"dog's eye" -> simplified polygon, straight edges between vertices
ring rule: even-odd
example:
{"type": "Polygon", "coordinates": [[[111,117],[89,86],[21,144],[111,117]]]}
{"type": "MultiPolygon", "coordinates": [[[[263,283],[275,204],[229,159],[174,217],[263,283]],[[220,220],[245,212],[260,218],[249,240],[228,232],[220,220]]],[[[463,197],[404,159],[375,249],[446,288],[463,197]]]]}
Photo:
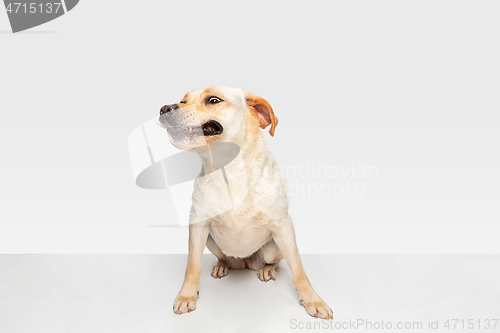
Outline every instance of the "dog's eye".
{"type": "Polygon", "coordinates": [[[211,97],[208,99],[208,103],[212,104],[216,104],[221,102],[222,100],[216,97],[211,97]]]}

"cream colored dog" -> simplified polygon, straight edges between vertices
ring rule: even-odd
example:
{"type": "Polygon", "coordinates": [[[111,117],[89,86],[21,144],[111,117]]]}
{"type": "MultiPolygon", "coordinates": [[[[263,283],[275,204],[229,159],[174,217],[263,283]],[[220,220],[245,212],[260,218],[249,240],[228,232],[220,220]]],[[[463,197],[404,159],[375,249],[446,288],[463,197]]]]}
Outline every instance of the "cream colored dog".
{"type": "Polygon", "coordinates": [[[198,296],[202,254],[206,246],[219,260],[210,273],[215,278],[221,278],[227,275],[230,269],[248,268],[258,271],[258,278],[262,281],[275,280],[277,267],[281,259],[285,259],[289,265],[301,302],[308,314],[317,318],[333,319],[333,312],[314,290],[305,273],[297,247],[292,221],[289,215],[285,180],[272,155],[267,149],[263,135],[259,129],[270,126],[269,132],[273,137],[278,120],[268,102],[262,98],[243,90],[224,87],[212,87],[196,90],[185,95],[180,103],[167,105],[161,108],[159,122],[167,131],[172,144],[180,149],[194,151],[201,156],[203,163],[201,177],[223,166],[212,158],[211,144],[215,142],[230,142],[239,146],[244,165],[240,164],[224,166],[225,176],[230,180],[232,192],[245,188],[248,193],[240,205],[214,217],[206,218],[218,210],[219,199],[228,190],[224,183],[207,180],[195,183],[189,230],[189,252],[184,282],[172,308],[177,315],[195,310],[198,296]]]}

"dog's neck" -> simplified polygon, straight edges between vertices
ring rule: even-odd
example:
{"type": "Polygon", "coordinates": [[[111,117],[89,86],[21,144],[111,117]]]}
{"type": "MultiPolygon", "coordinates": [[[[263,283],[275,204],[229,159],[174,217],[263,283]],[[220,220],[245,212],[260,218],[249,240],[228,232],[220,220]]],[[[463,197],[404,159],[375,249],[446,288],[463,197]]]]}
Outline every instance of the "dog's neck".
{"type": "Polygon", "coordinates": [[[222,152],[216,150],[209,143],[206,150],[198,153],[202,160],[203,170],[203,174],[207,174],[223,167],[226,173],[232,173],[237,174],[242,172],[246,172],[248,177],[254,178],[260,174],[265,165],[269,162],[269,158],[272,158],[269,153],[263,136],[260,132],[250,140],[238,144],[239,150],[238,158],[240,163],[232,163],[226,164],[228,159],[218,158],[215,157],[222,152]],[[240,162],[242,158],[243,163],[240,162]]]}

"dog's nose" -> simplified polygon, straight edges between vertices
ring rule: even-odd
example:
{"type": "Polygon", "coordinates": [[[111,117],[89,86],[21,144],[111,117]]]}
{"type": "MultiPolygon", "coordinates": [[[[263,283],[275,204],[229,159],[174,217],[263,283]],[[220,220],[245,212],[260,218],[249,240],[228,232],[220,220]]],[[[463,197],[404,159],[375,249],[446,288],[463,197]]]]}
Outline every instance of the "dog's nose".
{"type": "Polygon", "coordinates": [[[176,104],[170,104],[172,105],[167,105],[163,106],[160,110],[160,115],[167,113],[172,113],[178,110],[179,108],[180,107],[176,104]]]}

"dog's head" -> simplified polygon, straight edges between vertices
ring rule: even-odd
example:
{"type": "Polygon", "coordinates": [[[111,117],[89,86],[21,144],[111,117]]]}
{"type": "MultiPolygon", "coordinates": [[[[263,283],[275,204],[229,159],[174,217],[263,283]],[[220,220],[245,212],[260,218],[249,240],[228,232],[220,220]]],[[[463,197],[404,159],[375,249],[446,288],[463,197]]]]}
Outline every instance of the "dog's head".
{"type": "Polygon", "coordinates": [[[160,109],[159,124],[166,129],[173,145],[182,150],[187,150],[203,146],[212,142],[231,142],[240,145],[258,133],[259,129],[271,126],[269,132],[273,137],[278,120],[268,102],[262,98],[244,90],[225,87],[215,86],[205,89],[199,89],[186,94],[179,103],[164,106],[160,109]]]}

